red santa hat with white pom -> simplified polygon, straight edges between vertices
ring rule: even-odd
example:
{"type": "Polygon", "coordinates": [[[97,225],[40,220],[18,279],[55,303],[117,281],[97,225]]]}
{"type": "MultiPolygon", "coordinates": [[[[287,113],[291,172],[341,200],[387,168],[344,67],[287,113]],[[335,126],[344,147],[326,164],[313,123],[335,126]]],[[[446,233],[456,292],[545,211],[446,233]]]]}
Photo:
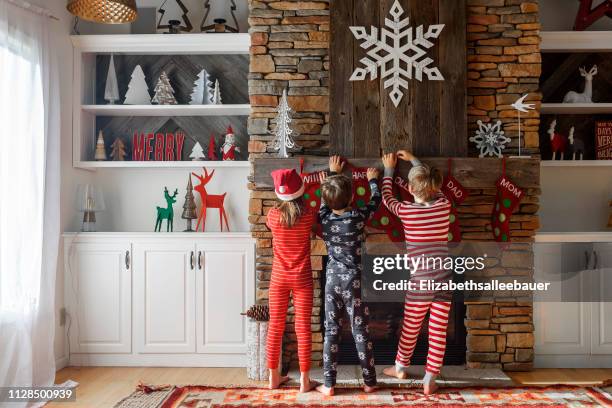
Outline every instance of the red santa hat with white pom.
{"type": "Polygon", "coordinates": [[[291,201],[301,197],[304,193],[305,187],[302,179],[294,169],[280,169],[272,172],[271,174],[274,181],[275,192],[278,198],[283,201],[291,201]]]}

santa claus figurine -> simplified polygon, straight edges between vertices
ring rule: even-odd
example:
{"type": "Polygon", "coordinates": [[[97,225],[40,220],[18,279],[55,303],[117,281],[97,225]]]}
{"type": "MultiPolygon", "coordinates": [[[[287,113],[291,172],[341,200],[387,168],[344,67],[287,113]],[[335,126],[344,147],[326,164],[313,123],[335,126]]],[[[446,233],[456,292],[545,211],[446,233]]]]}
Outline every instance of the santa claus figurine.
{"type": "Polygon", "coordinates": [[[225,141],[221,148],[222,156],[222,161],[234,161],[236,158],[236,152],[240,153],[240,148],[236,145],[235,136],[231,125],[227,130],[225,137],[225,141]]]}

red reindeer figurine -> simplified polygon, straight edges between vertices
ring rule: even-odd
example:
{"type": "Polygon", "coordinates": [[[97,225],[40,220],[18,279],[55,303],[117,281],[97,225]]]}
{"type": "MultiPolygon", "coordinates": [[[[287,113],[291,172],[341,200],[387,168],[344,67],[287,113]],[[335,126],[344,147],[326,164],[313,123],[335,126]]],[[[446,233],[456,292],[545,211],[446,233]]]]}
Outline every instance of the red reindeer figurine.
{"type": "Polygon", "coordinates": [[[195,231],[199,231],[200,224],[202,224],[202,231],[205,231],[206,213],[208,208],[218,208],[220,217],[220,227],[223,232],[223,222],[225,219],[225,225],[229,233],[228,218],[224,208],[224,201],[227,194],[219,195],[209,195],[206,190],[205,186],[210,182],[216,170],[214,170],[209,174],[206,168],[203,168],[204,172],[203,177],[193,172],[192,174],[199,180],[200,184],[196,185],[194,189],[200,194],[202,205],[198,219],[197,225],[195,231]]]}
{"type": "Polygon", "coordinates": [[[552,160],[555,160],[558,152],[562,161],[564,158],[567,142],[566,137],[556,131],[557,120],[555,118],[552,122],[549,128],[548,133],[550,137],[552,154],[552,160]]]}

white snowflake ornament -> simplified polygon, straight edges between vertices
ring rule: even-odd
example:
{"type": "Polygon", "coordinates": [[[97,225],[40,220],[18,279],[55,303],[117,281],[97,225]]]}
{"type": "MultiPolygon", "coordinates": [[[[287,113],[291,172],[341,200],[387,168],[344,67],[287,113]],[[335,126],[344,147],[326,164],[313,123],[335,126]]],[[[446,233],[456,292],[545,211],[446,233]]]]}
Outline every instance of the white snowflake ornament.
{"type": "Polygon", "coordinates": [[[494,156],[501,157],[503,156],[502,152],[511,140],[509,137],[505,136],[505,132],[502,129],[502,122],[498,120],[495,124],[491,123],[484,124],[480,119],[477,123],[479,128],[476,132],[476,136],[470,137],[470,141],[475,143],[480,152],[479,157],[494,156]]]}
{"type": "Polygon", "coordinates": [[[365,66],[356,68],[351,77],[350,81],[358,81],[365,80],[369,72],[371,81],[378,77],[378,70],[380,66],[380,75],[384,81],[384,89],[392,88],[389,95],[396,108],[400,104],[404,94],[401,88],[408,90],[408,79],[422,81],[424,73],[429,80],[440,81],[445,79],[437,67],[429,67],[434,60],[426,56],[427,50],[435,45],[429,40],[438,38],[445,25],[443,24],[430,25],[425,33],[423,24],[415,28],[409,26],[409,18],[402,19],[404,11],[398,1],[396,0],[389,13],[393,19],[385,18],[385,26],[381,29],[380,39],[377,27],[372,26],[370,35],[365,26],[353,26],[349,28],[357,40],[362,40],[360,47],[367,50],[367,56],[359,61],[365,66]]]}

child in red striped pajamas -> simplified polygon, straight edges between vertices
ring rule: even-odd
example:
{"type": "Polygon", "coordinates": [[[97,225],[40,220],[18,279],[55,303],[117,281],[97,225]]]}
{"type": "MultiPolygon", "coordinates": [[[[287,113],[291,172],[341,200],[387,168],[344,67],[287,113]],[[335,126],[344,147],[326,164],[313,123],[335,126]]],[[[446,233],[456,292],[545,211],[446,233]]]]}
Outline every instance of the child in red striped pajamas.
{"type": "Polygon", "coordinates": [[[311,354],[311,317],[313,301],[313,284],[310,257],[310,236],[313,225],[317,220],[318,214],[314,209],[306,208],[302,201],[304,186],[302,179],[295,170],[284,169],[272,172],[276,194],[281,202],[267,214],[267,225],[272,232],[274,258],[269,293],[269,301],[270,317],[267,341],[267,354],[269,373],[269,388],[274,389],[288,381],[289,377],[281,377],[278,368],[290,294],[292,294],[295,313],[295,328],[298,344],[298,354],[301,377],[301,392],[310,391],[313,387],[309,377],[311,354]]]}
{"type": "MultiPolygon", "coordinates": [[[[431,259],[437,257],[448,257],[448,243],[449,220],[451,204],[441,192],[442,178],[439,171],[422,164],[415,156],[406,151],[400,151],[397,155],[393,153],[383,156],[385,171],[382,188],[383,201],[390,211],[402,220],[408,255],[412,257],[424,256],[431,259]],[[411,162],[413,166],[409,174],[409,190],[415,199],[415,203],[398,201],[392,193],[393,177],[398,158],[411,162]]],[[[437,388],[435,380],[441,369],[445,352],[448,318],[452,297],[452,292],[414,290],[406,293],[403,324],[395,365],[384,370],[385,374],[402,379],[407,378],[407,371],[425,317],[429,311],[428,336],[429,344],[425,376],[423,380],[425,395],[433,393],[437,388]]],[[[411,272],[410,280],[417,283],[421,280],[433,280],[437,282],[449,282],[452,278],[452,271],[438,269],[434,266],[422,267],[411,272]]]]}

